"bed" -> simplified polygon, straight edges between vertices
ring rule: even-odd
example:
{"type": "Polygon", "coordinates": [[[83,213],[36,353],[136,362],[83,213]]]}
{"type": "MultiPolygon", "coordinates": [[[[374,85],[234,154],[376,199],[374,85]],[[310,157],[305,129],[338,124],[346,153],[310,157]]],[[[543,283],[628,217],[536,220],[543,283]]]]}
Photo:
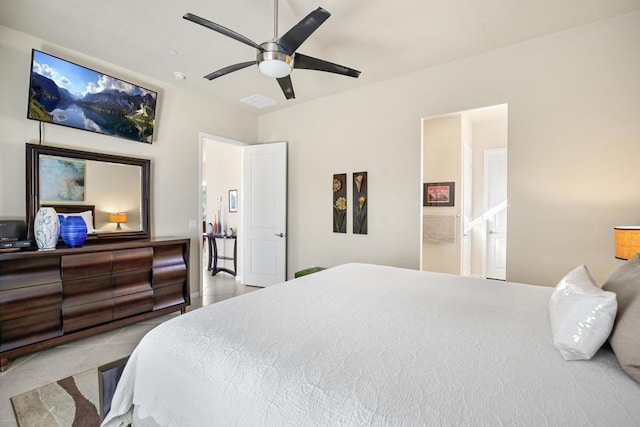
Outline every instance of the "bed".
{"type": "Polygon", "coordinates": [[[640,425],[640,385],[622,370],[614,353],[606,344],[588,361],[565,361],[550,339],[549,301],[554,288],[477,279],[367,264],[345,264],[205,307],[172,319],[149,332],[136,347],[124,371],[103,426],[121,425],[132,417],[135,425],[202,426],[206,425],[385,426],[447,425],[583,425],[622,426],[640,425]]]}

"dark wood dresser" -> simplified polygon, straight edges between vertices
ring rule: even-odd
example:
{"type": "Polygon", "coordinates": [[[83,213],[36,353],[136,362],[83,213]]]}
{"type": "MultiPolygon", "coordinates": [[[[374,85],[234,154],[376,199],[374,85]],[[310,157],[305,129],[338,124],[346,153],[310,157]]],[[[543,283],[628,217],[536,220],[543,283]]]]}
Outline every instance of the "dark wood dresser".
{"type": "Polygon", "coordinates": [[[66,248],[44,251],[25,251],[0,254],[0,371],[5,370],[10,359],[70,341],[86,337],[179,310],[183,313],[190,302],[189,275],[189,239],[160,239],[89,245],[78,248],[66,248]]]}

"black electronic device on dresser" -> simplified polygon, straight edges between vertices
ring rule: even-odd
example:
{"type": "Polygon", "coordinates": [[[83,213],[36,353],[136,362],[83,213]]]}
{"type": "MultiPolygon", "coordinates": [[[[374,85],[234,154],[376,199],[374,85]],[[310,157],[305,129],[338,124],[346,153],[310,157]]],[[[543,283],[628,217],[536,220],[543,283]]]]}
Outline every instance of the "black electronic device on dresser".
{"type": "Polygon", "coordinates": [[[31,246],[31,242],[26,239],[26,225],[24,221],[20,220],[0,220],[0,249],[11,248],[26,248],[31,246]]]}

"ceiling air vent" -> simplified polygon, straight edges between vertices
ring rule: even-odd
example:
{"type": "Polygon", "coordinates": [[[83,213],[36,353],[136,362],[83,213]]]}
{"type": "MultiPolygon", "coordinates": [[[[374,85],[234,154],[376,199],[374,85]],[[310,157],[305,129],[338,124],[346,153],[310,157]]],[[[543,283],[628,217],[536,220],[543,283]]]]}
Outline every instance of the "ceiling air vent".
{"type": "Polygon", "coordinates": [[[254,95],[250,96],[240,100],[240,101],[253,107],[260,109],[272,106],[277,104],[276,101],[263,95],[259,94],[254,95]]]}

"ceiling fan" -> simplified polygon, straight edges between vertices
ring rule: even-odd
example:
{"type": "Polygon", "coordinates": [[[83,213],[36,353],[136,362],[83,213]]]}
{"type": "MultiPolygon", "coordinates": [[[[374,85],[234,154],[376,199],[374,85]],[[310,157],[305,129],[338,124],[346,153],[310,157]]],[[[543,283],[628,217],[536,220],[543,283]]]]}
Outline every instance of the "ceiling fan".
{"type": "Polygon", "coordinates": [[[310,13],[282,36],[278,38],[278,0],[274,0],[274,35],[273,39],[260,44],[256,43],[244,36],[225,27],[190,13],[186,13],[183,18],[190,21],[220,33],[252,47],[257,50],[256,60],[244,62],[228,66],[204,76],[207,80],[212,80],[238,70],[257,64],[261,73],[272,78],[276,78],[286,98],[291,99],[295,98],[290,73],[295,69],[307,69],[328,72],[357,78],[361,71],[301,54],[296,51],[305,40],[325,21],[330,17],[330,13],[320,7],[310,13]]]}

